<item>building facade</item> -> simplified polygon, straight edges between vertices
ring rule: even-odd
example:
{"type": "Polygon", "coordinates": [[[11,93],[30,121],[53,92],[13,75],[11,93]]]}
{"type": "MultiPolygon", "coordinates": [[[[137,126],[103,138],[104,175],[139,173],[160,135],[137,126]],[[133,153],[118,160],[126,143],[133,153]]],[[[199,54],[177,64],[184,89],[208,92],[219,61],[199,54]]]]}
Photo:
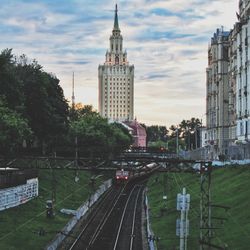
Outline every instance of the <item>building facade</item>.
{"type": "Polygon", "coordinates": [[[137,120],[137,119],[132,120],[134,121],[126,121],[122,123],[124,124],[130,128],[129,130],[131,135],[132,135],[133,139],[133,147],[141,147],[145,148],[147,145],[146,136],[147,138],[146,130],[137,120]]]}
{"type": "Polygon", "coordinates": [[[250,8],[250,0],[241,0],[239,3],[239,22],[235,26],[235,31],[237,34],[237,73],[236,78],[237,104],[236,108],[237,112],[237,137],[238,141],[245,143],[250,139],[250,93],[250,44],[250,8]]]}
{"type": "Polygon", "coordinates": [[[113,30],[109,40],[110,40],[110,46],[106,53],[105,63],[103,65],[99,65],[98,71],[99,89],[99,112],[101,116],[107,118],[111,121],[118,121],[133,120],[134,114],[134,66],[129,64],[127,57],[127,53],[123,47],[123,38],[119,27],[118,18],[118,14],[117,5],[116,5],[113,30]]]}
{"type": "Polygon", "coordinates": [[[214,35],[211,39],[211,43],[208,50],[208,66],[206,72],[207,76],[206,77],[207,95],[206,102],[207,126],[207,130],[209,153],[211,155],[207,156],[212,159],[217,158],[221,155],[227,154],[229,135],[229,92],[228,69],[228,59],[229,37],[229,32],[226,32],[222,29],[218,29],[214,35]]]}
{"type": "Polygon", "coordinates": [[[250,0],[239,0],[239,14],[237,13],[238,21],[230,32],[226,32],[218,29],[211,40],[211,44],[208,51],[207,86],[207,134],[208,138],[206,146],[208,149],[208,158],[215,159],[220,155],[224,155],[230,159],[244,159],[250,157],[250,0]]]}
{"type": "Polygon", "coordinates": [[[234,145],[235,142],[237,138],[236,135],[236,87],[237,67],[237,29],[238,25],[235,25],[234,29],[231,30],[229,36],[229,45],[228,56],[229,58],[228,71],[229,91],[228,96],[229,94],[228,105],[228,109],[229,115],[228,113],[229,131],[229,146],[234,145]]]}

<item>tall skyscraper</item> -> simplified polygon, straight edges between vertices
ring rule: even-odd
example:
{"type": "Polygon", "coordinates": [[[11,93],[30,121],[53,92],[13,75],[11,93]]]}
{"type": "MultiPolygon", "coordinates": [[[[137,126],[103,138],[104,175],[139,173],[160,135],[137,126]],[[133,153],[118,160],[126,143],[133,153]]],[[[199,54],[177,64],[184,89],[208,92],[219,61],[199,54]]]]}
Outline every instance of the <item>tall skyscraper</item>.
{"type": "Polygon", "coordinates": [[[104,64],[99,66],[98,70],[99,90],[99,112],[101,116],[107,118],[112,121],[119,121],[132,120],[134,115],[134,66],[129,64],[127,57],[127,52],[123,50],[123,38],[119,26],[118,19],[118,15],[117,4],[115,10],[114,25],[113,30],[109,40],[110,40],[110,46],[106,53],[106,59],[104,64]]]}

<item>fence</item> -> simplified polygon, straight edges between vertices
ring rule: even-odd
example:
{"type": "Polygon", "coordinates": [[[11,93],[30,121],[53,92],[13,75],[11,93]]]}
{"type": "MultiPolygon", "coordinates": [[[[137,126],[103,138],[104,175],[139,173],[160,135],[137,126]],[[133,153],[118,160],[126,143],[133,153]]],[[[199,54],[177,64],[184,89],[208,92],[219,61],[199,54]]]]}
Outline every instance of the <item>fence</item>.
{"type": "Polygon", "coordinates": [[[55,250],[62,242],[65,238],[70,232],[80,219],[85,215],[88,210],[100,197],[112,184],[112,180],[110,179],[102,184],[96,192],[96,193],[92,195],[88,201],[87,201],[80,207],[78,209],[75,216],[70,220],[62,230],[61,233],[57,234],[53,241],[46,246],[45,249],[46,250],[55,250]]]}
{"type": "Polygon", "coordinates": [[[38,178],[32,178],[34,179],[29,179],[26,184],[20,185],[19,186],[2,189],[0,191],[0,211],[13,207],[23,204],[27,202],[38,195],[38,178]]]}
{"type": "MultiPolygon", "coordinates": [[[[227,152],[223,160],[243,160],[250,159],[250,144],[241,144],[237,145],[229,145],[227,148],[227,152]]],[[[202,147],[204,148],[199,148],[195,150],[191,151],[182,151],[181,156],[186,159],[197,160],[220,160],[220,157],[215,154],[211,154],[211,149],[210,149],[207,147],[202,147]]]]}
{"type": "Polygon", "coordinates": [[[153,240],[154,236],[153,232],[151,228],[149,215],[148,202],[147,196],[145,196],[145,200],[146,214],[147,231],[148,241],[149,249],[152,250],[157,250],[157,248],[155,244],[155,241],[153,240]]]}

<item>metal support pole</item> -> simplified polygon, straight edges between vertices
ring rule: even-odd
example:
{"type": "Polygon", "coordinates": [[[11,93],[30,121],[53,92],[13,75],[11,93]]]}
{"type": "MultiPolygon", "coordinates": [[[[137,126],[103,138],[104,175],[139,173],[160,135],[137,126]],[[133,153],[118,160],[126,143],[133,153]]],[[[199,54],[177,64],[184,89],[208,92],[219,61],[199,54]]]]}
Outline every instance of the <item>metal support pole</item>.
{"type": "Polygon", "coordinates": [[[183,188],[182,199],[183,206],[181,210],[181,219],[180,224],[181,222],[180,233],[180,250],[184,250],[185,248],[185,235],[184,231],[185,217],[185,209],[183,208],[185,205],[185,200],[186,190],[187,189],[183,188]]]}
{"type": "Polygon", "coordinates": [[[53,203],[56,202],[56,186],[57,182],[55,172],[55,170],[54,170],[57,163],[56,160],[56,152],[54,152],[54,159],[50,160],[49,159],[50,168],[51,166],[52,176],[52,195],[51,199],[53,203]]]}
{"type": "Polygon", "coordinates": [[[189,209],[187,209],[185,215],[185,223],[186,221],[185,226],[185,233],[186,231],[185,236],[185,250],[187,250],[187,241],[189,229],[188,214],[189,209]]]}
{"type": "Polygon", "coordinates": [[[177,219],[176,226],[176,235],[180,237],[180,245],[179,249],[182,250],[187,250],[187,238],[189,234],[189,228],[188,211],[190,207],[190,194],[186,194],[186,190],[184,187],[183,190],[182,194],[178,194],[177,197],[177,210],[181,212],[181,218],[179,219],[177,219]]]}
{"type": "Polygon", "coordinates": [[[179,143],[178,136],[179,138],[178,130],[178,126],[177,128],[176,132],[177,130],[176,135],[176,153],[178,157],[179,154],[179,143]]]}
{"type": "Polygon", "coordinates": [[[195,127],[195,149],[199,148],[198,147],[198,138],[197,131],[197,127],[195,127]]]}
{"type": "Polygon", "coordinates": [[[200,200],[200,250],[211,249],[212,230],[211,219],[211,177],[212,167],[211,163],[201,163],[200,168],[200,185],[201,189],[200,200]],[[209,246],[206,249],[205,246],[209,246]]]}
{"type": "MultiPolygon", "coordinates": [[[[74,164],[75,168],[78,169],[78,138],[79,137],[75,136],[75,157],[74,164]]],[[[77,170],[76,170],[75,173],[75,182],[78,182],[79,180],[79,174],[77,170]]]]}

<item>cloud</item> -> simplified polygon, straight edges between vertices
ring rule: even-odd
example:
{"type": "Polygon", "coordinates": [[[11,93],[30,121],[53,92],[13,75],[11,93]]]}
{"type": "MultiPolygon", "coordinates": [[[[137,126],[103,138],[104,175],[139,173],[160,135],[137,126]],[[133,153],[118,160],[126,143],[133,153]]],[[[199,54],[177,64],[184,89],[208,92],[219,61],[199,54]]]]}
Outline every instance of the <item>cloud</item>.
{"type": "Polygon", "coordinates": [[[87,61],[56,61],[56,64],[67,65],[69,64],[76,65],[74,64],[79,65],[84,65],[90,63],[87,61]]]}
{"type": "MultiPolygon", "coordinates": [[[[231,28],[236,19],[237,1],[232,0],[119,0],[119,23],[123,37],[124,46],[127,50],[130,63],[135,65],[135,112],[139,120],[148,124],[168,124],[177,123],[185,119],[205,113],[205,70],[207,63],[207,49],[209,41],[216,29],[224,25],[226,30],[231,28]]],[[[25,54],[30,58],[35,58],[49,72],[53,72],[59,78],[67,98],[70,99],[71,93],[72,71],[75,71],[76,101],[91,104],[97,107],[98,91],[98,65],[104,63],[106,51],[109,47],[109,38],[113,25],[114,5],[112,1],[104,0],[54,0],[1,0],[0,19],[1,50],[5,48],[13,48],[14,54],[25,54]]]]}

